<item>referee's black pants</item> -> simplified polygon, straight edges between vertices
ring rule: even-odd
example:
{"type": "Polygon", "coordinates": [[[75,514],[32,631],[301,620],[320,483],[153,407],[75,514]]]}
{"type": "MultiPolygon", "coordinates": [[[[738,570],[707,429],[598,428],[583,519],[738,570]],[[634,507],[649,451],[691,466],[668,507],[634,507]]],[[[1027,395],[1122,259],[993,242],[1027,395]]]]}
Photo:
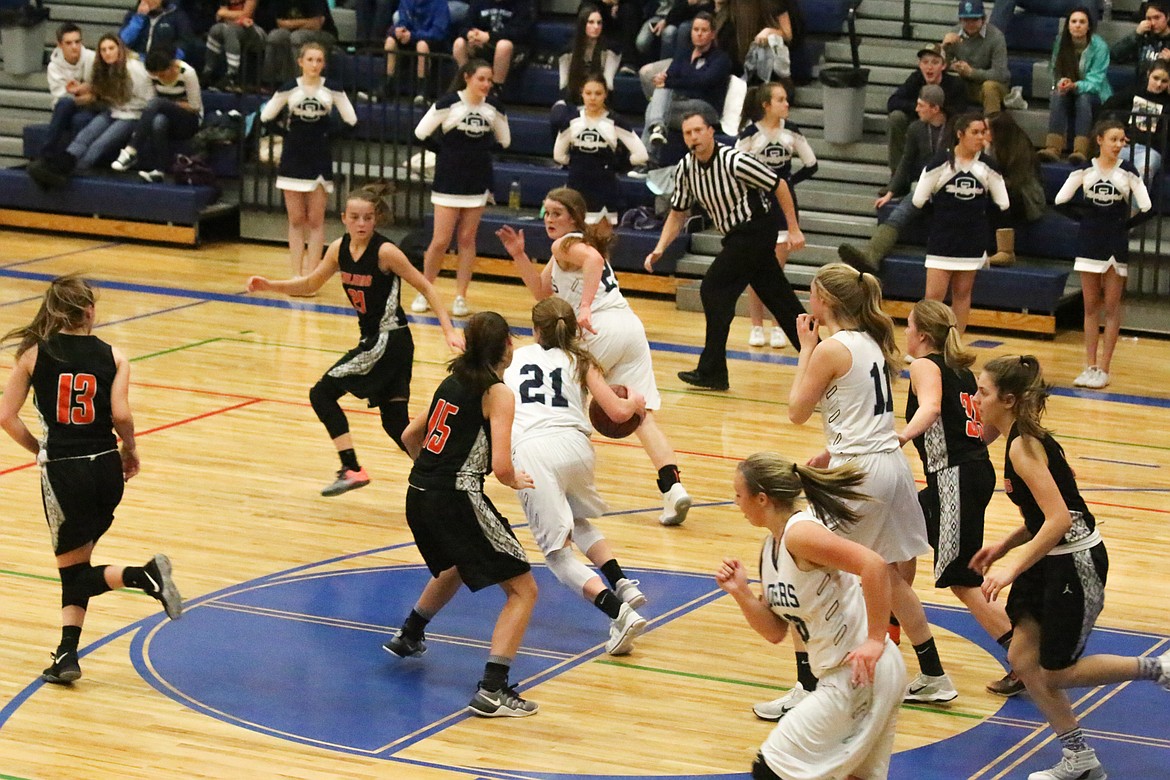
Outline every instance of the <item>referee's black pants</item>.
{"type": "Polygon", "coordinates": [[[794,346],[800,344],[795,318],[805,311],[774,256],[779,222],[773,215],[756,218],[737,227],[725,235],[721,249],[709,268],[701,284],[700,293],[706,320],[705,345],[696,371],[705,378],[726,380],[728,376],[726,357],[726,344],[738,299],[750,284],[794,346]]]}

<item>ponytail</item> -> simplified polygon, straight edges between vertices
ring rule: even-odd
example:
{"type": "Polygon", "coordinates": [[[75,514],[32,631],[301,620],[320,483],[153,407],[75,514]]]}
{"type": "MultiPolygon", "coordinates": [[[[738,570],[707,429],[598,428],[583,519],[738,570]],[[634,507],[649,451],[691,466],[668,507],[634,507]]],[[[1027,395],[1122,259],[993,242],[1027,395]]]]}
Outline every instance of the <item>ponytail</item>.
{"type": "Polygon", "coordinates": [[[774,502],[791,505],[803,494],[814,514],[827,523],[854,524],[859,518],[859,513],[844,502],[868,500],[869,496],[856,489],[866,478],[866,473],[854,464],[844,464],[835,468],[822,469],[799,465],[774,452],[757,452],[741,462],[737,468],[752,495],[764,493],[774,502]]]}
{"type": "Polygon", "coordinates": [[[1017,427],[1020,433],[1040,439],[1050,435],[1050,431],[1042,426],[1040,421],[1046,410],[1046,401],[1050,393],[1050,385],[1044,381],[1038,359],[1031,355],[998,357],[988,362],[983,369],[991,378],[1001,399],[1007,396],[1013,397],[1015,402],[1013,409],[1017,427]]]}
{"type": "Polygon", "coordinates": [[[386,180],[377,180],[350,191],[346,198],[346,203],[352,200],[362,201],[373,206],[375,214],[375,224],[380,227],[388,222],[390,215],[390,210],[385,198],[394,192],[394,185],[386,180]]]}
{"type": "Polygon", "coordinates": [[[948,367],[956,370],[969,368],[975,361],[975,353],[963,346],[957,327],[957,321],[952,309],[941,301],[924,299],[915,304],[910,314],[918,331],[929,339],[936,349],[941,352],[948,367]]]}
{"type": "Polygon", "coordinates": [[[578,384],[584,386],[589,368],[594,367],[601,371],[601,367],[593,356],[579,344],[579,327],[572,307],[565,300],[555,297],[549,297],[540,301],[533,307],[532,314],[534,334],[538,343],[546,349],[557,348],[569,354],[576,362],[578,384]]]}
{"type": "Polygon", "coordinates": [[[818,291],[842,326],[852,326],[866,333],[878,344],[885,358],[888,371],[892,378],[899,376],[901,368],[901,356],[895,340],[893,321],[882,308],[882,291],[880,281],[873,274],[857,270],[843,263],[832,263],[819,269],[813,281],[818,291]]]}
{"type": "Polygon", "coordinates": [[[43,297],[40,307],[33,319],[28,325],[11,330],[0,339],[0,343],[18,340],[16,355],[18,359],[31,348],[44,343],[61,331],[79,328],[84,324],[87,308],[95,305],[96,297],[94,288],[82,275],[74,273],[58,277],[51,282],[43,297]]]}

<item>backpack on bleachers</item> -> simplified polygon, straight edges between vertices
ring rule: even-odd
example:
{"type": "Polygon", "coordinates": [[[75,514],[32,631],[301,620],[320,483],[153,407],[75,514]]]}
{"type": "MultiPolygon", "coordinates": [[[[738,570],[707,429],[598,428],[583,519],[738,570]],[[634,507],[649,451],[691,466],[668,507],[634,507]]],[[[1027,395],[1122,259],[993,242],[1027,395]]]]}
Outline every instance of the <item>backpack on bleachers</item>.
{"type": "Polygon", "coordinates": [[[192,155],[178,154],[175,158],[171,171],[177,184],[192,186],[208,186],[216,188],[218,194],[218,184],[216,174],[207,161],[202,155],[192,155]]]}

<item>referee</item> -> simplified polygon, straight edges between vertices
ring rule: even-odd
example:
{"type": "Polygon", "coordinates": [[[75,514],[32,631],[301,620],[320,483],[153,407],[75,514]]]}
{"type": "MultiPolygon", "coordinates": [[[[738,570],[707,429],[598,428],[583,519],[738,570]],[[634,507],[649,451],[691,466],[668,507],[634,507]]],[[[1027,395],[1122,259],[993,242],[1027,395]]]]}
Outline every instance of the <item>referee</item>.
{"type": "Polygon", "coordinates": [[[695,201],[699,202],[724,237],[722,247],[701,282],[700,293],[706,320],[705,344],[696,370],[679,372],[679,378],[692,386],[725,391],[729,386],[725,346],[740,294],[750,284],[793,344],[799,344],[795,318],[804,311],[782,270],[775,254],[776,238],[786,219],[789,251],[799,250],[805,243],[797,222],[789,185],[767,166],[751,155],[717,143],[711,118],[702,112],[690,112],[684,117],[681,130],[690,152],[677,165],[670,213],[655,249],[647,256],[644,265],[650,273],[665,249],[678,235],[695,201]]]}

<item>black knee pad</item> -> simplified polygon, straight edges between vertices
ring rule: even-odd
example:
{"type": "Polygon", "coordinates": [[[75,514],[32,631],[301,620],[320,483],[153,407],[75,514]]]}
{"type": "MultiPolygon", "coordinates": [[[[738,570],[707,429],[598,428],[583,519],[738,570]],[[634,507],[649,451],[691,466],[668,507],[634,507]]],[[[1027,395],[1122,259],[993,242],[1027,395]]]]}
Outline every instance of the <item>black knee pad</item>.
{"type": "Polygon", "coordinates": [[[337,400],[344,394],[334,388],[328,377],[324,377],[310,389],[309,397],[312,408],[325,427],[331,439],[335,439],[339,436],[349,432],[348,421],[337,400]]]}
{"type": "Polygon", "coordinates": [[[61,568],[59,572],[62,586],[62,607],[76,606],[83,610],[87,608],[89,598],[111,590],[105,581],[104,574],[106,566],[93,567],[88,562],[61,568]]]}
{"type": "Polygon", "coordinates": [[[402,439],[402,433],[409,423],[408,402],[404,399],[399,399],[382,404],[379,408],[382,426],[385,431],[404,453],[407,450],[402,439]]]}

